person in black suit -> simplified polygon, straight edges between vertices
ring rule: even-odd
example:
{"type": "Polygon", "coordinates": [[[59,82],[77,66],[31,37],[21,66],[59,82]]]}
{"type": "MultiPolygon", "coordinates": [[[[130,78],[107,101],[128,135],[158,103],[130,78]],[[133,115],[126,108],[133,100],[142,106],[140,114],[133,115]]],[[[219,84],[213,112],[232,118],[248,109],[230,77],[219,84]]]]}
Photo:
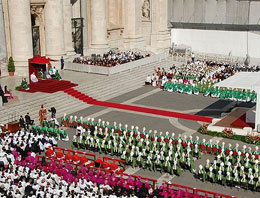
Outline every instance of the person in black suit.
{"type": "Polygon", "coordinates": [[[56,114],[56,110],[55,107],[51,107],[51,109],[47,111],[51,112],[51,117],[54,118],[55,118],[56,114]]]}
{"type": "MultiPolygon", "coordinates": [[[[4,106],[4,103],[8,103],[7,97],[6,97],[4,92],[0,84],[0,97],[2,97],[2,103],[0,104],[0,108],[3,104],[4,106]]],[[[1,101],[0,100],[0,102],[1,102],[1,101]]]]}
{"type": "Polygon", "coordinates": [[[29,129],[29,125],[33,125],[34,121],[33,119],[32,121],[28,112],[25,116],[25,118],[26,128],[29,129]]]}
{"type": "Polygon", "coordinates": [[[20,128],[24,128],[25,130],[25,121],[22,115],[21,114],[19,121],[20,128]]]}

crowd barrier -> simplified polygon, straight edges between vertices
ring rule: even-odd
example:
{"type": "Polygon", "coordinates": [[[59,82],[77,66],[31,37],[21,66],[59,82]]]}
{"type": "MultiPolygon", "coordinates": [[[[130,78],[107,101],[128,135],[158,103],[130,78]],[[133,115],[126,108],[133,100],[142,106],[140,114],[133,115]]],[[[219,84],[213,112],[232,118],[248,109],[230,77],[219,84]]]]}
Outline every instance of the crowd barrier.
{"type": "Polygon", "coordinates": [[[60,151],[65,155],[69,152],[73,154],[73,155],[76,154],[85,155],[87,158],[87,156],[90,157],[91,157],[89,160],[96,161],[96,155],[94,154],[89,153],[85,152],[78,151],[67,149],[62,148],[58,147],[53,147],[53,149],[55,152],[60,151]],[[94,159],[90,159],[92,158],[93,158],[94,159]]]}
{"type": "Polygon", "coordinates": [[[163,54],[153,55],[152,56],[141,59],[123,64],[112,67],[100,66],[91,65],[75,63],[67,62],[63,63],[65,64],[64,69],[66,70],[70,70],[74,71],[90,73],[94,73],[106,75],[110,75],[121,72],[141,66],[147,64],[157,61],[160,61],[166,58],[167,56],[164,52],[163,54]]]}
{"type": "MultiPolygon", "coordinates": [[[[97,159],[96,155],[94,154],[73,150],[57,147],[53,147],[54,152],[57,153],[59,151],[60,151],[65,155],[69,152],[73,155],[75,154],[85,156],[90,160],[95,162],[97,159]]],[[[118,166],[122,166],[125,171],[126,163],[126,161],[124,160],[114,158],[103,156],[103,162],[108,161],[106,162],[113,161],[111,162],[117,163],[118,166]]]]}

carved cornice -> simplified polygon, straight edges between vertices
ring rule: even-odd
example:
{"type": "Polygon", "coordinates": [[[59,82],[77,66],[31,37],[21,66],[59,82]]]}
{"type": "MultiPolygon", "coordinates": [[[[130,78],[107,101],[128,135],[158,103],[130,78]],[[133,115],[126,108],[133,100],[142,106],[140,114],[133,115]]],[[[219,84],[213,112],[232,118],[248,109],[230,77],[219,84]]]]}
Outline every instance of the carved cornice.
{"type": "Polygon", "coordinates": [[[31,0],[31,6],[44,6],[46,4],[46,0],[31,0]]]}

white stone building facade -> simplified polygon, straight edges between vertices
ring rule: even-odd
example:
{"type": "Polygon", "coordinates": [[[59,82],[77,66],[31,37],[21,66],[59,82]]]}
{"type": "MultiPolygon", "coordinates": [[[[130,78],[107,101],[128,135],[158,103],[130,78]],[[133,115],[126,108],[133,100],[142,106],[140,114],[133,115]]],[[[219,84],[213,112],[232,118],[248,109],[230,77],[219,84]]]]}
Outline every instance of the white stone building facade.
{"type": "Polygon", "coordinates": [[[24,76],[28,73],[28,59],[32,58],[34,54],[37,54],[59,60],[62,56],[67,57],[75,55],[75,47],[79,39],[83,55],[89,55],[93,53],[102,53],[112,48],[117,48],[121,50],[135,49],[152,51],[157,53],[167,50],[170,46],[170,31],[168,27],[168,16],[167,12],[168,6],[168,0],[0,0],[0,60],[9,58],[11,55],[15,61],[16,71],[14,74],[24,76]],[[76,28],[82,20],[81,28],[76,28]]]}

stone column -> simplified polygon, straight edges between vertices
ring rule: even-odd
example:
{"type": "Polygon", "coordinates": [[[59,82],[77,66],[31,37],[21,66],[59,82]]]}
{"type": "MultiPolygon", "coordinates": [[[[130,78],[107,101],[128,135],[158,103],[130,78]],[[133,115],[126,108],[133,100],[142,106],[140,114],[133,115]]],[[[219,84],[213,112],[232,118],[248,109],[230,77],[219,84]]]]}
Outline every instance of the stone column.
{"type": "Polygon", "coordinates": [[[63,0],[63,9],[64,27],[64,35],[65,47],[65,51],[68,56],[74,55],[76,54],[73,47],[72,38],[72,24],[71,20],[72,16],[72,6],[70,2],[70,0],[63,0]]]}
{"type": "Polygon", "coordinates": [[[2,4],[2,0],[0,0],[0,28],[1,26],[0,31],[0,62],[3,59],[5,59],[7,55],[6,52],[6,46],[5,33],[4,22],[3,13],[2,4]]]}
{"type": "Polygon", "coordinates": [[[168,17],[167,13],[168,9],[168,1],[166,0],[153,0],[152,3],[153,12],[152,17],[152,26],[151,45],[152,49],[150,49],[156,53],[159,53],[168,51],[170,46],[171,46],[170,31],[168,27],[168,17]]]}
{"type": "Polygon", "coordinates": [[[205,22],[208,23],[214,23],[217,17],[217,0],[207,0],[205,4],[205,22]]]}
{"type": "Polygon", "coordinates": [[[81,18],[83,18],[83,54],[85,55],[87,54],[88,46],[88,27],[87,22],[88,24],[87,9],[87,0],[81,0],[81,18]]]}
{"type": "Polygon", "coordinates": [[[205,21],[205,0],[195,0],[194,5],[194,11],[195,9],[194,18],[194,22],[197,23],[204,23],[205,21]]]}
{"type": "Polygon", "coordinates": [[[195,11],[194,6],[195,0],[184,0],[183,3],[183,19],[186,23],[187,22],[193,23],[194,21],[194,13],[195,11]]]}
{"type": "Polygon", "coordinates": [[[28,72],[28,59],[33,57],[32,35],[31,26],[30,3],[30,1],[26,0],[10,0],[8,1],[9,17],[10,23],[11,43],[12,53],[11,53],[14,60],[16,69],[15,74],[18,75],[23,76],[27,76],[28,72]]]}
{"type": "Polygon", "coordinates": [[[142,1],[138,0],[125,0],[124,8],[125,18],[125,29],[124,36],[125,48],[128,49],[144,49],[145,47],[145,41],[142,35],[142,1]]]}
{"type": "Polygon", "coordinates": [[[184,3],[183,0],[174,0],[173,3],[174,8],[173,9],[173,16],[174,22],[182,22],[183,20],[184,13],[183,12],[184,8],[182,7],[184,6],[183,3],[184,3]]]}
{"type": "Polygon", "coordinates": [[[108,51],[107,31],[107,23],[106,4],[106,0],[91,0],[91,51],[96,53],[100,53],[101,54],[107,51],[108,51]]]}
{"type": "Polygon", "coordinates": [[[226,20],[227,10],[226,11],[227,5],[227,0],[218,0],[217,3],[217,16],[215,20],[216,23],[221,24],[226,24],[226,20]]]}
{"type": "Polygon", "coordinates": [[[238,1],[234,0],[227,0],[226,5],[226,23],[229,24],[235,24],[236,22],[237,15],[237,11],[238,1]]]}
{"type": "Polygon", "coordinates": [[[64,28],[63,7],[63,0],[49,0],[46,2],[45,9],[45,21],[46,41],[46,56],[51,58],[54,59],[60,60],[61,56],[65,56],[64,32],[64,28]]]}

